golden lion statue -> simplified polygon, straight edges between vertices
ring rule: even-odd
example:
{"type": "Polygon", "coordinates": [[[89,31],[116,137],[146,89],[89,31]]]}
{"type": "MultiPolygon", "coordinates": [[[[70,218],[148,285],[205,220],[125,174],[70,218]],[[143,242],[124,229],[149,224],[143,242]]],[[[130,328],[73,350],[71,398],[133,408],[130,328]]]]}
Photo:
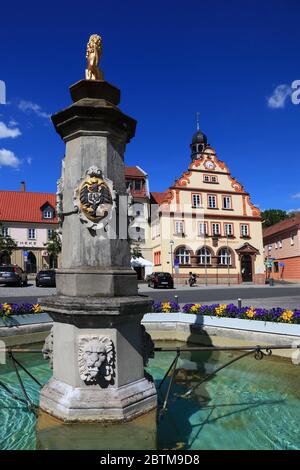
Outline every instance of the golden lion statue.
{"type": "Polygon", "coordinates": [[[87,80],[103,80],[103,74],[101,70],[99,70],[98,66],[101,55],[102,49],[102,38],[96,34],[91,35],[87,45],[86,55],[87,63],[87,67],[85,72],[85,76],[87,80]]]}

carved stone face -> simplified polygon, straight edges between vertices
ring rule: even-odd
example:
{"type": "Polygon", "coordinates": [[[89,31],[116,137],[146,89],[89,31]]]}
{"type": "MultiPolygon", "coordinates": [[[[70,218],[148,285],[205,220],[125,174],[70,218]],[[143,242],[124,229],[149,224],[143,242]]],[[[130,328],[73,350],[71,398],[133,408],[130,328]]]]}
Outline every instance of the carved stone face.
{"type": "Polygon", "coordinates": [[[103,383],[103,381],[107,383],[113,383],[114,371],[114,361],[115,355],[114,350],[114,346],[110,338],[105,336],[85,335],[79,337],[78,354],[79,375],[83,381],[87,384],[103,383]]]}
{"type": "Polygon", "coordinates": [[[87,370],[91,378],[96,378],[102,366],[106,360],[106,353],[105,346],[94,340],[87,344],[84,350],[85,357],[87,370]]]}

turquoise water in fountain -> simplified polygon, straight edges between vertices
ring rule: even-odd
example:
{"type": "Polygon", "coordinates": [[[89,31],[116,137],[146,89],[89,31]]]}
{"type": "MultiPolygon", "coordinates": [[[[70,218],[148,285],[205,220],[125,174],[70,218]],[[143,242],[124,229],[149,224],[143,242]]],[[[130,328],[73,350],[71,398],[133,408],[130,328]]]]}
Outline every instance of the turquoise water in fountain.
{"type": "MultiPolygon", "coordinates": [[[[300,435],[299,431],[300,413],[300,366],[294,365],[287,359],[269,357],[258,362],[251,356],[236,362],[199,387],[189,400],[178,397],[192,384],[196,384],[201,377],[241,353],[219,352],[215,353],[184,352],[180,359],[175,383],[172,390],[167,412],[159,421],[157,441],[158,449],[295,449],[300,450],[300,435]]],[[[29,412],[23,404],[15,401],[0,388],[0,449],[35,449],[37,444],[35,427],[37,418],[29,412]]],[[[17,354],[18,358],[40,382],[45,383],[51,375],[48,363],[44,361],[41,354],[17,354]]],[[[162,379],[175,355],[170,352],[159,352],[150,362],[148,370],[157,382],[162,379]]],[[[9,362],[6,366],[0,365],[0,380],[21,396],[20,389],[12,366],[9,362]]],[[[22,370],[21,375],[31,400],[38,404],[39,388],[22,370]]],[[[176,345],[169,342],[157,344],[161,346],[176,345]]],[[[166,382],[161,394],[163,398],[167,386],[166,382]]],[[[79,441],[76,448],[81,448],[79,441]]]]}

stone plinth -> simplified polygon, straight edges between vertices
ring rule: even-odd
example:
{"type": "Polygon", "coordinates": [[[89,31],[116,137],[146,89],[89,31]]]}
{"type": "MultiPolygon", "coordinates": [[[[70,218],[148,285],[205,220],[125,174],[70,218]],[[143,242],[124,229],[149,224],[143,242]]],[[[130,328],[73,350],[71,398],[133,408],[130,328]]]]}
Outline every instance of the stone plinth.
{"type": "MultiPolygon", "coordinates": [[[[53,376],[41,391],[40,404],[41,409],[66,422],[83,421],[89,422],[96,421],[124,421],[140,415],[156,407],[156,390],[153,382],[145,377],[144,364],[147,360],[145,344],[145,334],[140,323],[144,314],[150,307],[150,302],[138,296],[107,298],[100,299],[84,297],[57,297],[43,298],[43,309],[54,319],[53,340],[53,376]],[[87,376],[88,367],[93,368],[94,364],[88,363],[89,358],[84,356],[82,349],[86,349],[86,343],[97,338],[108,338],[111,342],[112,348],[111,377],[108,381],[101,372],[93,381],[85,380],[82,376],[83,372],[87,376]]],[[[94,363],[99,359],[95,356],[94,363]]]]}

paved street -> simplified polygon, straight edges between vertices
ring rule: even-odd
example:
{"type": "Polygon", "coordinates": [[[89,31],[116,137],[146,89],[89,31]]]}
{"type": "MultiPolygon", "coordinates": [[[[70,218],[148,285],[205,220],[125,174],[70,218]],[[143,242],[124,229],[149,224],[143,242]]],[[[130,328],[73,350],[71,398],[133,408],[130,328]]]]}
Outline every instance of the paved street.
{"type": "Polygon", "coordinates": [[[56,293],[56,288],[51,288],[37,287],[29,281],[29,285],[25,287],[5,286],[0,286],[0,303],[6,302],[13,303],[13,302],[18,303],[36,303],[38,297],[43,296],[52,295],[56,293]]]}
{"type": "Polygon", "coordinates": [[[180,304],[189,303],[227,303],[233,303],[237,304],[237,299],[241,297],[243,305],[249,305],[257,307],[270,308],[280,306],[290,308],[300,308],[300,285],[277,285],[273,287],[268,286],[255,286],[251,285],[239,286],[207,286],[196,287],[182,286],[174,290],[158,289],[152,289],[144,285],[140,287],[140,293],[150,295],[155,301],[169,301],[174,300],[174,296],[178,296],[178,301],[180,304]]]}
{"type": "MultiPolygon", "coordinates": [[[[237,299],[241,298],[244,305],[248,305],[259,306],[268,308],[279,306],[290,308],[300,308],[300,285],[277,285],[273,287],[267,286],[251,286],[253,285],[235,286],[198,286],[194,287],[184,286],[171,290],[165,289],[153,289],[142,283],[139,287],[140,294],[144,295],[148,295],[154,300],[169,301],[174,300],[174,296],[178,296],[178,300],[180,304],[193,302],[198,303],[237,303],[237,299]]],[[[53,295],[57,292],[55,288],[37,288],[34,284],[27,287],[0,287],[0,302],[32,303],[36,303],[38,298],[49,295],[53,295]]]]}

